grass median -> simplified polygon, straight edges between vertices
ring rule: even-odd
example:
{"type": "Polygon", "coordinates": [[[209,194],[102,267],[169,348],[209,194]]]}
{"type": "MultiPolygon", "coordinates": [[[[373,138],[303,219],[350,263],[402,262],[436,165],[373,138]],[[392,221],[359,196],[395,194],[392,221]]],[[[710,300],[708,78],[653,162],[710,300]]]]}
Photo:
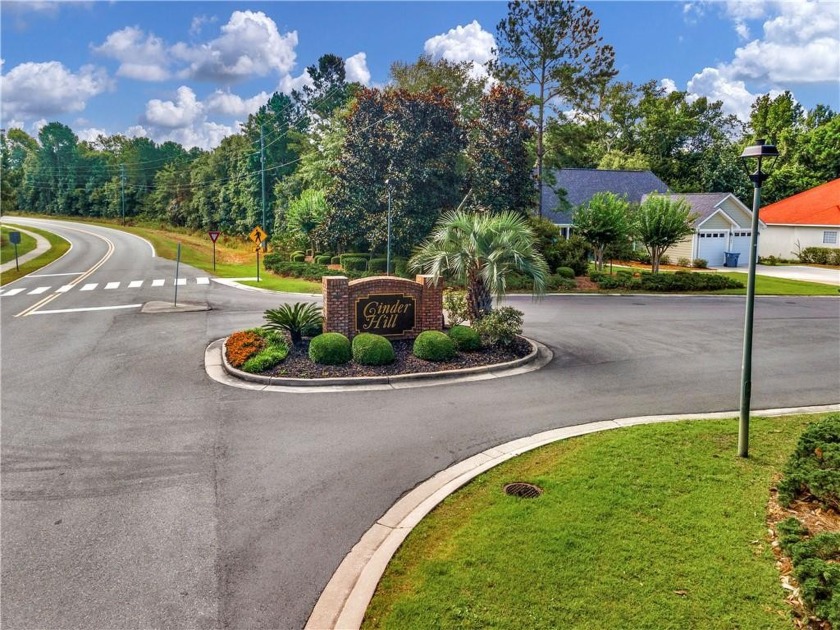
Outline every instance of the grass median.
{"type": "MultiPolygon", "coordinates": [[[[26,230],[43,236],[50,244],[49,250],[33,259],[19,265],[19,269],[12,269],[3,272],[0,278],[0,286],[8,284],[38,270],[56,260],[69,250],[70,244],[62,238],[52,233],[27,226],[26,230]]],[[[8,227],[10,231],[15,229],[13,225],[6,223],[4,227],[4,247],[6,242],[5,231],[8,227]]],[[[26,238],[32,240],[34,250],[34,240],[22,233],[22,240],[26,238]]],[[[14,251],[10,259],[14,260],[14,251]]],[[[19,247],[19,255],[21,254],[19,247]]]]}
{"type": "Polygon", "coordinates": [[[481,476],[442,503],[410,535],[388,567],[366,614],[365,628],[675,628],[791,628],[791,622],[766,532],[765,512],[772,480],[782,467],[804,427],[817,415],[752,420],[750,459],[736,457],[737,421],[697,421],[638,426],[570,439],[522,455],[481,476]],[[506,496],[503,485],[517,480],[538,484],[545,492],[535,500],[506,496]]]}

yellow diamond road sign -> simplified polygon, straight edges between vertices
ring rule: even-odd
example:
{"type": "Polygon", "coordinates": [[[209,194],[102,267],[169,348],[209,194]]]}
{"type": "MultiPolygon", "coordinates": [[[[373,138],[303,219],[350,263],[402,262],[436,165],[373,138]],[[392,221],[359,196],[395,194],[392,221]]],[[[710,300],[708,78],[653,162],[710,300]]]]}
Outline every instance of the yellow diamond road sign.
{"type": "Polygon", "coordinates": [[[260,226],[256,226],[249,235],[251,240],[257,244],[259,244],[267,238],[267,234],[264,232],[260,226]]]}

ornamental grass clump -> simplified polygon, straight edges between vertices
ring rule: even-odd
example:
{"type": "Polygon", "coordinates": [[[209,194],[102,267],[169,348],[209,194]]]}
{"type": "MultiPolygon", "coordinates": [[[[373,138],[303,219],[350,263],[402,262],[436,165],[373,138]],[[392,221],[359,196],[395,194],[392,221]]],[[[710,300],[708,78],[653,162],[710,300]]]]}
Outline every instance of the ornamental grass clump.
{"type": "Polygon", "coordinates": [[[455,342],[448,336],[442,332],[438,331],[423,331],[415,340],[413,347],[413,352],[416,357],[429,361],[444,361],[452,359],[456,354],[457,351],[455,342]]]}
{"type": "Polygon", "coordinates": [[[352,354],[354,362],[364,365],[369,365],[374,366],[391,364],[395,359],[395,353],[391,342],[386,338],[379,335],[368,333],[361,333],[352,340],[352,354]]]}
{"type": "Polygon", "coordinates": [[[475,351],[481,349],[481,339],[479,333],[474,329],[468,326],[456,325],[449,330],[448,335],[455,343],[458,350],[466,352],[475,351]]]}
{"type": "Polygon", "coordinates": [[[330,365],[340,365],[350,361],[352,354],[351,344],[349,339],[340,333],[328,332],[314,337],[310,342],[308,355],[311,360],[317,364],[330,365]]]}
{"type": "Polygon", "coordinates": [[[293,345],[300,345],[303,335],[314,330],[320,330],[323,320],[321,308],[315,304],[298,302],[294,304],[283,304],[277,309],[269,309],[264,312],[264,318],[267,322],[262,326],[267,330],[282,330],[288,332],[293,345]]]}

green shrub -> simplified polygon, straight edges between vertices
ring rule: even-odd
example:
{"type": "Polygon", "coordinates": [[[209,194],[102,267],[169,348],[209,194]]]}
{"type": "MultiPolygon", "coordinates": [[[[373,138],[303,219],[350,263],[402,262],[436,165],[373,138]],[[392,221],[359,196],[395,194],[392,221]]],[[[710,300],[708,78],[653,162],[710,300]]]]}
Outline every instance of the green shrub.
{"type": "Polygon", "coordinates": [[[823,247],[807,247],[796,255],[800,262],[808,264],[836,265],[840,264],[840,250],[823,247]]]}
{"type": "Polygon", "coordinates": [[[483,317],[477,322],[473,322],[473,328],[479,333],[484,344],[489,345],[506,346],[511,344],[522,331],[524,313],[512,307],[501,307],[495,309],[483,317]]]}
{"type": "Polygon", "coordinates": [[[366,271],[368,261],[367,258],[360,257],[342,256],[342,267],[348,271],[366,271]]]}
{"type": "Polygon", "coordinates": [[[481,338],[478,332],[474,329],[470,327],[462,325],[456,325],[451,327],[448,333],[449,337],[454,341],[457,349],[466,352],[475,351],[481,349],[481,338]]]}
{"type": "Polygon", "coordinates": [[[339,255],[340,259],[340,264],[344,265],[344,259],[349,257],[350,258],[363,258],[366,260],[371,258],[371,253],[345,253],[339,255]]]}
{"type": "Polygon", "coordinates": [[[325,266],[331,264],[331,257],[328,255],[319,255],[315,256],[313,262],[316,264],[325,266]]]}
{"type": "Polygon", "coordinates": [[[671,263],[671,259],[669,255],[664,255],[660,256],[660,264],[663,265],[670,265],[671,263]]]}
{"type": "Polygon", "coordinates": [[[465,292],[448,287],[443,290],[443,308],[448,314],[448,321],[451,326],[455,326],[460,324],[469,319],[468,306],[465,292]]]}
{"type": "Polygon", "coordinates": [[[291,262],[298,262],[300,263],[305,262],[305,258],[306,258],[305,254],[296,254],[291,256],[291,262]]]}
{"type": "Polygon", "coordinates": [[[322,326],[323,319],[321,308],[315,304],[298,302],[294,304],[283,304],[277,309],[269,309],[264,312],[264,318],[267,322],[263,327],[268,330],[283,330],[289,333],[292,343],[296,345],[301,343],[304,331],[311,331],[322,326]]]}
{"type": "Polygon", "coordinates": [[[283,361],[288,355],[288,347],[284,347],[272,346],[263,350],[243,364],[241,369],[246,372],[253,373],[259,373],[264,372],[274,367],[283,361]]]}
{"type": "Polygon", "coordinates": [[[395,355],[393,347],[390,341],[386,338],[379,335],[368,333],[361,333],[352,340],[352,352],[353,360],[358,363],[364,365],[384,365],[392,363],[395,359],[395,355]]]}
{"type": "Polygon", "coordinates": [[[349,339],[340,333],[329,332],[316,336],[311,340],[308,353],[311,360],[317,364],[330,365],[338,365],[346,363],[351,359],[352,354],[351,343],[349,339]]]}
{"type": "Polygon", "coordinates": [[[840,555],[840,532],[826,532],[810,537],[809,532],[796,518],[791,517],[778,524],[779,539],[782,549],[792,560],[795,577],[799,583],[802,600],[813,615],[822,620],[827,621],[835,628],[840,628],[840,564],[836,563],[840,555]]]}
{"type": "Polygon", "coordinates": [[[691,262],[688,258],[684,257],[680,257],[677,262],[677,265],[683,267],[689,267],[691,266],[691,262]]]}
{"type": "Polygon", "coordinates": [[[386,272],[387,258],[371,258],[367,263],[367,271],[371,272],[382,273],[386,272]]]}
{"type": "Polygon", "coordinates": [[[408,259],[400,257],[392,258],[392,264],[395,275],[402,277],[413,278],[413,276],[408,269],[408,259]]]}
{"type": "Polygon", "coordinates": [[[576,281],[556,274],[551,274],[547,280],[546,287],[548,291],[557,292],[568,291],[576,289],[577,285],[576,281]]]}
{"type": "Polygon", "coordinates": [[[572,268],[568,267],[558,267],[555,271],[556,275],[566,278],[571,279],[575,279],[575,272],[572,268]]]}
{"type": "Polygon", "coordinates": [[[438,331],[425,331],[419,334],[413,343],[413,354],[419,358],[430,361],[445,361],[454,357],[456,353],[456,346],[454,341],[448,336],[442,332],[438,331]]]}
{"type": "Polygon", "coordinates": [[[695,273],[683,271],[672,273],[646,274],[639,279],[639,289],[656,292],[684,292],[707,291],[744,288],[743,283],[725,276],[711,273],[695,273]]]}
{"type": "Polygon", "coordinates": [[[803,432],[794,451],[784,469],[784,477],[778,486],[780,503],[788,507],[792,501],[803,496],[812,496],[822,504],[836,510],[840,510],[840,414],[834,414],[812,424],[803,432]]]}
{"type": "Polygon", "coordinates": [[[341,260],[340,256],[332,256],[330,260],[330,264],[337,265],[337,264],[341,264],[341,260]]]}
{"type": "Polygon", "coordinates": [[[693,260],[692,266],[695,268],[705,269],[708,268],[708,261],[705,259],[699,258],[697,258],[693,260]]]}

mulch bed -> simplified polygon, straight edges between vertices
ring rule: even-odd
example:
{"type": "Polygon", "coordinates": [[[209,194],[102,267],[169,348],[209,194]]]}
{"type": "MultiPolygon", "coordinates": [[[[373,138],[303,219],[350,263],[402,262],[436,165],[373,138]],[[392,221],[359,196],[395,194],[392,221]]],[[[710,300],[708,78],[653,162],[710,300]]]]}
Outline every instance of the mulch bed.
{"type": "Polygon", "coordinates": [[[392,344],[395,352],[395,360],[391,365],[377,366],[359,365],[352,361],[346,364],[334,366],[314,364],[308,357],[309,340],[305,340],[297,347],[292,348],[286,359],[272,370],[262,374],[266,376],[278,376],[294,378],[318,378],[384,376],[445,371],[503,363],[527,356],[532,350],[531,345],[524,339],[519,338],[512,344],[506,348],[489,347],[473,352],[459,352],[451,361],[433,362],[420,359],[413,355],[413,340],[393,340],[392,344]]]}

